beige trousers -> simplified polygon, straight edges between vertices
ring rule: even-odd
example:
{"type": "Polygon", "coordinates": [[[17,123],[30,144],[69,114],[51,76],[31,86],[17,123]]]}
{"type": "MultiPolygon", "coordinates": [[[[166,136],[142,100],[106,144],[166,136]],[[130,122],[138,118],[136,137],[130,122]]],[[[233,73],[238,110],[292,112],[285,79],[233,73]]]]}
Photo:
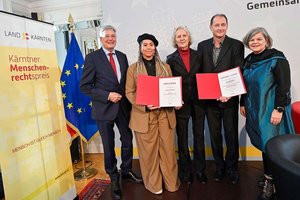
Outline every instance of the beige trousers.
{"type": "Polygon", "coordinates": [[[162,190],[163,181],[164,183],[165,189],[171,192],[177,191],[179,187],[180,183],[178,177],[178,170],[177,161],[175,153],[174,129],[170,129],[168,119],[166,113],[163,108],[149,112],[149,130],[147,133],[143,133],[135,132],[136,140],[138,149],[140,166],[145,188],[149,190],[150,192],[155,193],[162,190]]]}

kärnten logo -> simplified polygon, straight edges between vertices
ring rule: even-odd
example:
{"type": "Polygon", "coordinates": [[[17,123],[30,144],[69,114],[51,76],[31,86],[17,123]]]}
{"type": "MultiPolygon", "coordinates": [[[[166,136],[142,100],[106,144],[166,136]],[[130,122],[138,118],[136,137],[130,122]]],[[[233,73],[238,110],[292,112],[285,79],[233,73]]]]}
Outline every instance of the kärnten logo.
{"type": "Polygon", "coordinates": [[[4,35],[5,37],[9,37],[18,39],[29,40],[35,40],[47,42],[51,42],[51,38],[46,36],[34,34],[30,34],[27,32],[22,32],[24,33],[11,31],[4,30],[4,35]]]}
{"type": "Polygon", "coordinates": [[[29,40],[29,34],[25,32],[24,31],[22,35],[24,36],[22,38],[26,40],[29,40]]]}

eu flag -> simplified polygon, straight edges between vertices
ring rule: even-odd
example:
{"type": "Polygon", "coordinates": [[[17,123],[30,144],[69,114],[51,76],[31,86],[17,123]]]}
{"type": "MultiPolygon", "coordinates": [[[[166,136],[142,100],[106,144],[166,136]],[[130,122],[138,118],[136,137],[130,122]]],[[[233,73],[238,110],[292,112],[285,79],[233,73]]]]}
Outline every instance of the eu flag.
{"type": "Polygon", "coordinates": [[[98,130],[96,123],[91,117],[91,113],[92,103],[90,99],[86,96],[81,93],[79,89],[79,85],[82,73],[83,66],[84,64],[84,60],[82,55],[74,33],[71,33],[71,41],[69,46],[62,73],[60,81],[61,81],[62,95],[64,106],[65,114],[67,125],[68,130],[72,136],[77,133],[83,138],[86,142],[90,140],[98,130]]]}

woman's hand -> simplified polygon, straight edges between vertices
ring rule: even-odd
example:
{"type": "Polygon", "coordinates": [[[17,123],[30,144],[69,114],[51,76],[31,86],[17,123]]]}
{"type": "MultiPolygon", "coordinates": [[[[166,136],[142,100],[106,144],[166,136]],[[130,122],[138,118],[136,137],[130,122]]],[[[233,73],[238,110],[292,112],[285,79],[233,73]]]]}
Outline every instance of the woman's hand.
{"type": "Polygon", "coordinates": [[[282,116],[283,113],[281,112],[282,113],[279,112],[275,109],[274,109],[271,115],[271,117],[270,121],[273,125],[277,125],[281,122],[282,116]]]}
{"type": "Polygon", "coordinates": [[[182,105],[181,106],[177,106],[176,105],[175,110],[177,110],[181,109],[184,103],[182,100],[182,105]]]}
{"type": "Polygon", "coordinates": [[[153,110],[161,108],[159,106],[147,105],[147,107],[149,110],[153,110]]]}
{"type": "Polygon", "coordinates": [[[175,110],[178,110],[182,108],[182,106],[177,106],[176,105],[175,110]]]}
{"type": "Polygon", "coordinates": [[[241,106],[240,109],[240,114],[244,117],[246,117],[246,113],[245,106],[241,106]]]}

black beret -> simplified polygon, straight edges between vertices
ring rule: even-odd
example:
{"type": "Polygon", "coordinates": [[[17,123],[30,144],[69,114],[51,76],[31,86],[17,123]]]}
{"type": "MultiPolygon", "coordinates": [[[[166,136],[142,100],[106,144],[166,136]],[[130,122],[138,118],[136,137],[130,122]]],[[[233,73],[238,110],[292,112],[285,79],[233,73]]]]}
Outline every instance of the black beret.
{"type": "Polygon", "coordinates": [[[159,43],[155,37],[156,36],[146,33],[143,34],[139,36],[138,35],[137,41],[140,45],[142,41],[146,39],[150,40],[155,44],[153,45],[158,46],[159,43]]]}

